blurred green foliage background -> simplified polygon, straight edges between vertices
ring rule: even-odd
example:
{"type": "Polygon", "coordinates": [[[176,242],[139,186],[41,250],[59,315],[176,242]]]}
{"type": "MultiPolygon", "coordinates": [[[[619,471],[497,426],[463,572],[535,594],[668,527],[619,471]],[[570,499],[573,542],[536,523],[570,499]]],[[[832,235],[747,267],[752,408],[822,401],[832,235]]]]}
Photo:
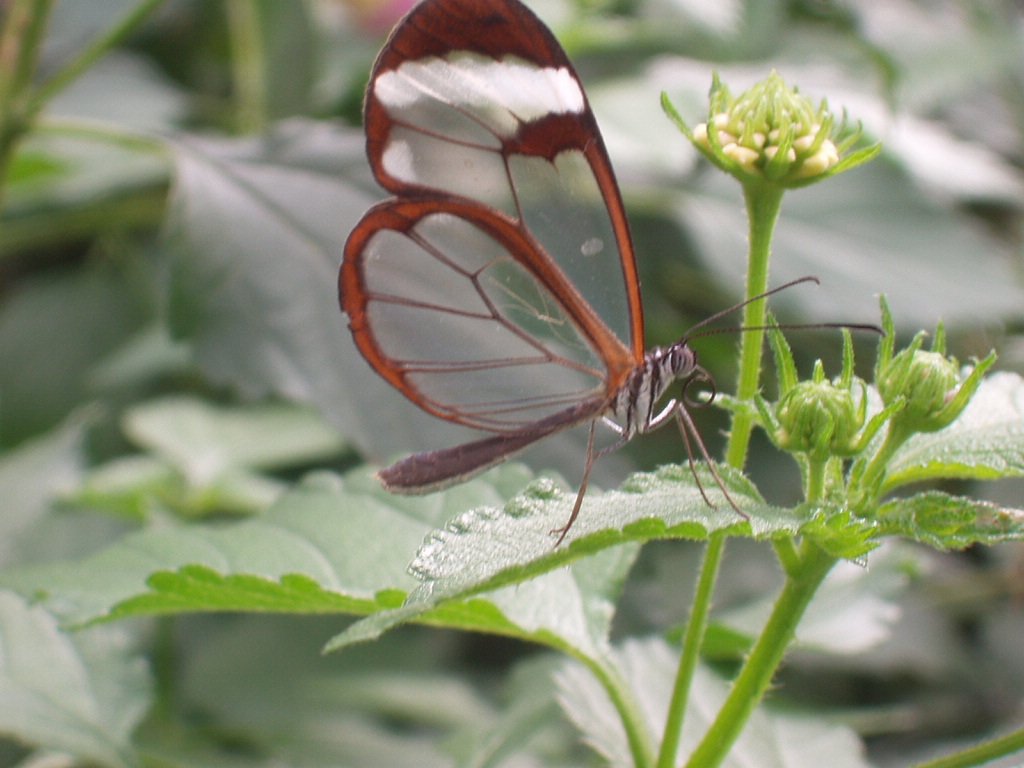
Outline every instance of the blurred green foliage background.
{"type": "MultiPolygon", "coordinates": [[[[367,206],[384,195],[371,180],[363,153],[359,109],[369,67],[401,3],[320,0],[6,0],[6,52],[20,40],[29,56],[27,81],[8,76],[0,109],[3,177],[0,258],[0,567],[74,561],[138,529],[195,519],[223,521],[260,513],[310,468],[343,469],[456,440],[457,433],[414,409],[372,374],[355,351],[336,301],[336,272],[346,235],[367,206]],[[47,22],[37,38],[10,28],[18,12],[47,22]]],[[[649,345],[668,343],[742,295],[746,226],[738,187],[704,164],[659,110],[664,90],[692,123],[703,119],[713,69],[736,93],[772,71],[863,124],[866,139],[884,142],[883,156],[866,167],[787,197],[775,246],[773,284],[814,273],[823,284],[773,297],[773,308],[785,323],[878,322],[877,294],[885,294],[906,335],[945,319],[952,351],[963,361],[997,346],[1004,371],[1023,368],[1021,246],[1024,215],[1024,10],[1011,0],[848,0],[539,0],[531,4],[562,40],[587,87],[629,208],[642,276],[649,345]]],[[[515,643],[411,629],[329,660],[315,655],[337,620],[235,615],[115,624],[68,637],[56,661],[22,660],[0,668],[0,765],[31,765],[54,750],[71,755],[69,765],[588,765],[565,723],[539,717],[488,762],[453,762],[469,738],[502,721],[502,701],[538,698],[537,712],[555,711],[542,658],[515,643]],[[54,703],[69,695],[92,700],[94,718],[59,719],[54,703]]],[[[867,739],[877,764],[900,764],[1019,718],[1024,684],[1022,552],[1012,547],[946,556],[900,550],[881,562],[861,632],[872,637],[843,657],[798,656],[786,671],[785,696],[853,724],[867,739]]],[[[667,544],[648,547],[633,574],[615,627],[622,638],[665,630],[683,617],[694,551],[667,544]]],[[[739,612],[764,598],[766,564],[755,546],[731,550],[722,605],[739,612]]],[[[629,469],[682,458],[678,436],[666,430],[600,465],[596,483],[613,484],[629,469]]],[[[782,503],[796,499],[797,472],[760,442],[750,472],[767,496],[782,503]]],[[[578,478],[584,437],[569,434],[526,455],[528,463],[578,478]]],[[[808,330],[789,335],[806,375],[817,356],[838,373],[841,346],[836,331],[808,330]]],[[[50,637],[59,622],[3,592],[1,634],[18,625],[50,637]]],[[[731,386],[736,337],[701,339],[698,352],[724,392],[731,386]]],[[[701,427],[713,450],[725,418],[702,412],[701,427]]],[[[1019,500],[1021,488],[1007,481],[984,493],[1019,500]]],[[[874,339],[861,339],[860,361],[870,367],[874,339]]]]}

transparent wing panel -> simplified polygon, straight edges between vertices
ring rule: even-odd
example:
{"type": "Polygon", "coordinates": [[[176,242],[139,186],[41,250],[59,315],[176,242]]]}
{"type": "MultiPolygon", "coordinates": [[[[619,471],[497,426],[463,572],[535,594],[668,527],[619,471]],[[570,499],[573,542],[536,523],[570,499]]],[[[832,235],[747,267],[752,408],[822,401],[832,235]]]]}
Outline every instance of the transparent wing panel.
{"type": "MultiPolygon", "coordinates": [[[[520,221],[620,340],[633,349],[633,327],[622,257],[605,200],[582,146],[560,152],[551,159],[535,129],[554,114],[576,119],[588,110],[579,83],[568,69],[538,65],[509,56],[499,60],[461,50],[445,58],[433,57],[403,62],[397,69],[384,71],[375,79],[373,94],[393,121],[379,156],[384,173],[400,182],[470,198],[503,212],[520,221]]],[[[548,122],[544,130],[564,131],[562,124],[548,122]]],[[[588,132],[578,139],[582,144],[593,134],[588,132]]]]}
{"type": "Polygon", "coordinates": [[[519,154],[510,157],[511,184],[520,206],[524,225],[541,246],[555,261],[580,293],[619,339],[631,347],[631,315],[622,260],[611,219],[592,169],[582,151],[568,150],[558,154],[553,163],[542,157],[519,154]]]}
{"type": "Polygon", "coordinates": [[[369,238],[359,257],[366,297],[365,317],[375,343],[388,367],[400,372],[416,397],[431,409],[461,423],[493,431],[512,430],[547,417],[581,401],[608,394],[608,373],[604,362],[561,304],[505,246],[471,221],[448,213],[430,212],[405,231],[382,229],[369,238]]]}
{"type": "Polygon", "coordinates": [[[515,139],[524,124],[552,114],[579,114],[585,107],[583,94],[574,76],[567,69],[542,67],[510,56],[500,61],[467,51],[454,51],[447,58],[433,57],[403,62],[399,68],[381,72],[373,82],[373,95],[393,122],[380,155],[380,165],[386,174],[402,183],[432,188],[478,200],[511,215],[518,216],[505,165],[504,148],[515,139]]]}

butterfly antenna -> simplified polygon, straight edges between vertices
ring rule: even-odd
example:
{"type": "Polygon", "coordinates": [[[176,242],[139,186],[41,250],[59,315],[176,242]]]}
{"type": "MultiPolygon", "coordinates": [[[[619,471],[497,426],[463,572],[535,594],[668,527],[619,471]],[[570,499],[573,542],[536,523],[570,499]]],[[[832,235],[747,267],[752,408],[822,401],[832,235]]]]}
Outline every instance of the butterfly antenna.
{"type": "MultiPolygon", "coordinates": [[[[690,328],[683,338],[688,340],[694,336],[693,332],[711,324],[730,314],[755,302],[800,284],[812,282],[816,285],[820,285],[820,280],[815,276],[805,276],[776,287],[708,316],[690,328]]],[[[752,328],[743,330],[756,330],[752,328]]]]}

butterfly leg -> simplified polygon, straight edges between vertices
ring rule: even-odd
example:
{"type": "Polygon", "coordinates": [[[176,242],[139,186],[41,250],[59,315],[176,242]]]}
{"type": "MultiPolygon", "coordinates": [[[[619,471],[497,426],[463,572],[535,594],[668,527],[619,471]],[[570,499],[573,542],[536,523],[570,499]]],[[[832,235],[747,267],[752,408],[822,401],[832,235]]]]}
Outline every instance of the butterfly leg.
{"type": "Polygon", "coordinates": [[[576,520],[580,512],[589,481],[592,468],[598,459],[623,447],[629,440],[621,426],[606,417],[601,420],[621,437],[616,442],[600,450],[595,453],[594,449],[597,420],[591,422],[588,444],[586,464],[574,506],[567,524],[563,527],[550,531],[550,535],[559,534],[555,547],[560,545],[576,520]]]}
{"type": "Polygon", "coordinates": [[[595,433],[597,421],[591,422],[588,440],[586,464],[574,506],[568,521],[564,527],[549,531],[550,535],[558,534],[558,538],[554,545],[556,548],[561,544],[577,518],[581,508],[592,467],[596,458],[594,454],[595,433]]]}
{"type": "Polygon", "coordinates": [[[702,457],[705,461],[716,483],[723,493],[730,506],[743,518],[749,522],[750,518],[739,506],[732,497],[716,469],[704,443],[683,402],[679,401],[676,405],[674,413],[682,436],[687,454],[689,467],[704,501],[710,506],[717,509],[717,505],[710,501],[696,471],[696,464],[691,439],[695,440],[702,457]]]}

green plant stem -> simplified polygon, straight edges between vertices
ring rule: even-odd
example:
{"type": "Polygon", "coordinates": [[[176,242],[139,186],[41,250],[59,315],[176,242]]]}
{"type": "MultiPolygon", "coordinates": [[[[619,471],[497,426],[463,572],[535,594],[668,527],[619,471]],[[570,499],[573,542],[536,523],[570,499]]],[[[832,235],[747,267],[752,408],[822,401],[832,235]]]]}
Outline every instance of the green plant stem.
{"type": "Polygon", "coordinates": [[[43,37],[55,0],[14,0],[7,9],[2,31],[0,31],[0,206],[5,195],[9,167],[17,142],[28,128],[31,121],[32,111],[29,105],[29,95],[43,37]]]}
{"type": "MultiPolygon", "coordinates": [[[[768,283],[771,240],[781,207],[784,190],[778,186],[767,184],[745,184],[744,193],[749,225],[749,247],[748,270],[745,294],[747,300],[764,293],[768,287],[768,283]]],[[[758,300],[747,305],[744,310],[743,327],[753,329],[742,333],[739,378],[736,396],[742,403],[751,400],[759,388],[763,353],[764,327],[766,323],[766,301],[758,300]]],[[[745,410],[734,412],[726,453],[726,461],[733,467],[743,469],[754,423],[753,414],[745,410]]]]}
{"type": "MultiPolygon", "coordinates": [[[[712,596],[725,544],[725,537],[716,535],[710,538],[699,578],[668,715],[663,742],[657,764],[658,768],[669,768],[674,762],[678,748],[691,685],[705,634],[712,596]]],[[[773,185],[745,185],[744,191],[749,224],[750,247],[745,300],[761,294],[767,290],[771,239],[781,206],[783,190],[773,185]]],[[[764,334],[764,330],[752,330],[743,334],[737,399],[742,403],[750,402],[759,388],[764,334]]],[[[735,468],[743,469],[754,421],[752,409],[744,408],[735,412],[726,452],[726,461],[735,468]]],[[[763,328],[766,324],[766,306],[764,301],[755,301],[745,306],[743,326],[747,328],[763,328]]],[[[734,723],[739,733],[752,709],[741,720],[734,723]]]]}
{"type": "Polygon", "coordinates": [[[101,58],[124,41],[140,27],[165,0],[143,0],[102,36],[95,40],[72,61],[41,86],[32,99],[32,112],[38,112],[46,103],[76,80],[101,58]]]}
{"type": "Polygon", "coordinates": [[[654,763],[655,756],[653,747],[643,714],[630,693],[629,686],[620,677],[614,665],[601,660],[584,656],[576,657],[587,666],[603,686],[618,714],[624,728],[635,768],[650,768],[654,763]]]}
{"type": "Polygon", "coordinates": [[[39,49],[55,0],[16,0],[9,5],[0,38],[0,105],[5,115],[9,113],[21,95],[30,87],[34,73],[39,49]]]}
{"type": "Polygon", "coordinates": [[[1024,729],[1012,733],[949,756],[917,765],[915,768],[969,768],[982,765],[998,758],[1016,753],[1024,749],[1024,729]]]}
{"type": "Polygon", "coordinates": [[[806,481],[805,496],[806,503],[814,503],[820,501],[824,495],[826,473],[828,466],[827,460],[809,459],[806,481]]]}
{"type": "Polygon", "coordinates": [[[836,559],[809,540],[801,545],[801,562],[795,573],[788,576],[786,583],[775,604],[772,613],[739,674],[734,681],[731,691],[708,731],[686,764],[688,768],[712,768],[721,764],[768,688],[794,635],[796,627],[807,606],[836,559]]]}
{"type": "Polygon", "coordinates": [[[794,539],[790,537],[783,537],[772,540],[773,547],[785,573],[789,576],[793,576],[798,574],[802,563],[801,556],[794,539]]]}
{"type": "Polygon", "coordinates": [[[0,39],[0,204],[5,194],[8,171],[18,142],[50,100],[88,70],[100,58],[124,40],[142,24],[164,0],[144,0],[109,31],[90,45],[72,61],[34,91],[32,81],[49,17],[56,0],[16,0],[9,9],[0,39]]]}
{"type": "Polygon", "coordinates": [[[264,48],[258,7],[254,0],[226,0],[229,36],[231,45],[231,65],[234,88],[234,123],[236,130],[244,134],[259,133],[265,129],[268,121],[265,87],[266,75],[264,48]]]}
{"type": "Polygon", "coordinates": [[[864,471],[857,480],[849,489],[850,496],[856,503],[861,514],[869,514],[866,504],[878,498],[884,478],[893,456],[901,445],[908,439],[911,433],[897,424],[890,422],[887,434],[882,445],[871,459],[864,471]]]}
{"type": "Polygon", "coordinates": [[[657,768],[673,768],[678,750],[690,690],[704,640],[716,580],[725,546],[726,536],[716,532],[710,538],[705,552],[683,645],[683,650],[673,690],[661,747],[656,764],[657,768]]]}

